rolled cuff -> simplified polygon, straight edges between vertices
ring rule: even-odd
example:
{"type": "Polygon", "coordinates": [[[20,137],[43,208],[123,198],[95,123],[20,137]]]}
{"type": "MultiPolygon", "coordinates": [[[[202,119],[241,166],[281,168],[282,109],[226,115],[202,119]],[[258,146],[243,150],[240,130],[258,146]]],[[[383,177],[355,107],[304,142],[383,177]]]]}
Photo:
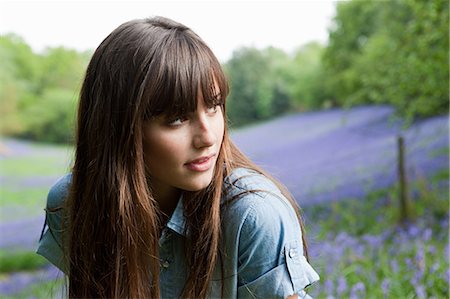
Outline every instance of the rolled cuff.
{"type": "Polygon", "coordinates": [[[311,266],[303,255],[303,250],[299,247],[302,242],[294,241],[285,245],[284,252],[286,262],[281,264],[259,277],[255,280],[238,287],[238,298],[286,298],[294,294],[298,294],[300,298],[312,298],[304,291],[307,287],[320,279],[319,275],[316,272],[311,266]]]}
{"type": "Polygon", "coordinates": [[[61,270],[62,272],[67,273],[65,266],[62,249],[60,245],[56,241],[51,233],[49,229],[47,229],[42,236],[39,242],[39,245],[36,253],[44,257],[51,263],[61,270]]]}

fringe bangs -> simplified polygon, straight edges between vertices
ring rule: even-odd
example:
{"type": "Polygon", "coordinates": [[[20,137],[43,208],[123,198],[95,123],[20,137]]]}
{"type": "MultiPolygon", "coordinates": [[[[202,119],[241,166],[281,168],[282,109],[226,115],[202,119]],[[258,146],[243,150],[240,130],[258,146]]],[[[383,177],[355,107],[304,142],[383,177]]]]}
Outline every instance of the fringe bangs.
{"type": "Polygon", "coordinates": [[[189,32],[183,32],[179,30],[174,30],[169,32],[156,48],[153,55],[153,59],[148,69],[154,73],[147,74],[143,101],[146,105],[144,120],[161,115],[170,116],[181,116],[196,110],[199,97],[200,95],[207,106],[213,106],[219,104],[224,106],[224,102],[228,93],[228,84],[219,62],[211,51],[199,37],[189,32]]]}

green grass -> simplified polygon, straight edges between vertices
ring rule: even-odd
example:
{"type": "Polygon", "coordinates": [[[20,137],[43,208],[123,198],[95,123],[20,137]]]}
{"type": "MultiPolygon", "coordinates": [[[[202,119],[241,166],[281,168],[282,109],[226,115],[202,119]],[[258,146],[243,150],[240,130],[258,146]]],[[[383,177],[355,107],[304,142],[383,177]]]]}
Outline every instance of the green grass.
{"type": "Polygon", "coordinates": [[[448,298],[449,240],[448,231],[449,205],[448,174],[448,170],[444,170],[428,179],[423,178],[410,183],[411,197],[411,218],[409,224],[400,224],[399,217],[398,186],[373,192],[363,199],[352,199],[305,208],[304,212],[311,221],[308,226],[313,228],[316,243],[321,245],[314,253],[310,251],[310,255],[319,255],[311,262],[320,275],[322,280],[310,288],[309,293],[316,298],[448,298]]]}
{"type": "Polygon", "coordinates": [[[66,296],[61,296],[62,292],[60,291],[64,289],[64,279],[60,277],[60,279],[38,283],[36,283],[26,288],[17,294],[10,296],[4,296],[0,297],[6,299],[28,299],[32,298],[37,299],[62,298],[66,298],[66,296]]]}
{"type": "MultiPolygon", "coordinates": [[[[429,178],[410,183],[411,195],[411,222],[419,231],[415,237],[406,232],[398,229],[398,186],[372,192],[365,199],[352,199],[303,208],[308,220],[307,226],[311,228],[319,244],[327,244],[336,251],[327,252],[325,248],[318,248],[322,255],[312,262],[321,276],[321,281],[310,289],[314,298],[348,298],[357,285],[364,285],[365,295],[359,294],[359,298],[417,298],[417,285],[425,287],[426,297],[448,298],[448,285],[444,277],[449,266],[448,255],[448,228],[441,225],[448,219],[449,197],[448,187],[438,185],[449,180],[449,170],[445,169],[429,178]],[[370,237],[386,235],[381,242],[376,245],[370,244],[370,237]],[[425,242],[424,237],[428,228],[432,233],[432,237],[425,242]],[[339,281],[345,279],[346,288],[338,290],[339,281]],[[415,278],[420,269],[421,277],[415,278]]],[[[60,176],[68,172],[70,149],[66,147],[53,149],[44,145],[31,146],[37,150],[29,155],[0,160],[0,174],[7,175],[10,183],[0,186],[0,206],[2,220],[14,219],[22,215],[43,214],[47,192],[51,186],[24,187],[21,180],[45,176],[60,176]]],[[[42,267],[48,262],[33,252],[23,252],[0,251],[0,276],[14,271],[33,271],[42,267]]],[[[63,284],[63,279],[35,284],[16,295],[2,298],[55,298],[63,284]]]]}
{"type": "Polygon", "coordinates": [[[29,147],[25,153],[18,155],[11,154],[5,157],[0,160],[0,175],[4,176],[5,183],[0,186],[0,216],[2,221],[6,221],[20,218],[26,216],[43,214],[43,210],[45,206],[48,191],[57,178],[67,173],[69,169],[72,147],[43,144],[30,143],[25,146],[29,147]]]}
{"type": "Polygon", "coordinates": [[[2,174],[15,177],[32,176],[60,175],[68,170],[68,155],[64,154],[58,154],[60,155],[40,156],[29,156],[15,157],[4,159],[0,161],[0,170],[2,174]]]}
{"type": "Polygon", "coordinates": [[[0,200],[0,206],[11,205],[16,205],[24,207],[28,206],[35,207],[37,203],[39,205],[46,202],[45,201],[50,186],[35,187],[31,188],[30,187],[19,189],[18,187],[12,186],[1,185],[0,188],[1,199],[0,200]]]}
{"type": "MultiPolygon", "coordinates": [[[[364,234],[379,234],[390,228],[399,224],[399,211],[398,186],[396,185],[387,189],[378,190],[370,192],[365,199],[350,199],[337,202],[328,203],[304,208],[305,212],[314,224],[320,226],[319,238],[324,238],[328,233],[336,234],[343,231],[355,236],[360,236],[364,234]]],[[[441,219],[448,217],[449,205],[449,192],[447,187],[439,187],[439,182],[448,181],[449,177],[449,173],[446,169],[435,174],[430,181],[423,178],[416,181],[410,184],[410,198],[409,206],[410,208],[410,222],[414,222],[418,219],[425,219],[429,221],[428,225],[432,226],[441,219]]]]}
{"type": "Polygon", "coordinates": [[[14,272],[35,270],[40,268],[48,264],[48,263],[44,258],[37,254],[33,251],[24,251],[20,250],[18,251],[0,250],[0,273],[9,273],[14,272]]]}
{"type": "Polygon", "coordinates": [[[45,186],[39,187],[18,189],[14,186],[1,185],[0,188],[0,217],[2,221],[16,220],[21,218],[41,215],[43,216],[46,203],[46,199],[50,186],[45,186]]]}

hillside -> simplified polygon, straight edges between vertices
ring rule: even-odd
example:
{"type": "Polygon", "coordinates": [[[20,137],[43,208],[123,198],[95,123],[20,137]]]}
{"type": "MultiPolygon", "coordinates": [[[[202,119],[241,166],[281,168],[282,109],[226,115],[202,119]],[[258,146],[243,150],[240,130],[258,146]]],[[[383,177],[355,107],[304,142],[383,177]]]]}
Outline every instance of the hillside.
{"type": "Polygon", "coordinates": [[[449,125],[447,116],[426,119],[413,124],[407,130],[402,130],[401,121],[393,118],[393,109],[387,106],[360,107],[346,110],[340,109],[292,115],[256,126],[234,132],[231,137],[239,147],[260,165],[284,182],[302,206],[351,197],[362,198],[368,191],[393,185],[397,177],[397,136],[401,134],[405,137],[406,165],[409,180],[429,176],[448,167],[449,163],[448,151],[449,137],[449,125]]]}

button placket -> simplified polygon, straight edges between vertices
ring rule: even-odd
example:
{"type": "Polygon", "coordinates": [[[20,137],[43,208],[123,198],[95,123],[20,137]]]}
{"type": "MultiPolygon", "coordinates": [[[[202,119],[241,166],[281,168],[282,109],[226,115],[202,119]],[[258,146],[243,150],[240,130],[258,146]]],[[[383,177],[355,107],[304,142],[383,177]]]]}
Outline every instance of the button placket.
{"type": "Polygon", "coordinates": [[[171,243],[172,243],[172,235],[170,231],[165,228],[162,233],[159,243],[160,247],[160,266],[162,270],[164,270],[168,269],[173,259],[173,255],[171,243]]]}
{"type": "Polygon", "coordinates": [[[165,261],[161,261],[161,266],[163,269],[167,269],[170,265],[170,262],[167,260],[163,260],[165,261]]]}
{"type": "Polygon", "coordinates": [[[296,248],[291,248],[290,250],[289,248],[289,252],[288,254],[290,258],[295,259],[297,258],[298,253],[296,248]]]}

